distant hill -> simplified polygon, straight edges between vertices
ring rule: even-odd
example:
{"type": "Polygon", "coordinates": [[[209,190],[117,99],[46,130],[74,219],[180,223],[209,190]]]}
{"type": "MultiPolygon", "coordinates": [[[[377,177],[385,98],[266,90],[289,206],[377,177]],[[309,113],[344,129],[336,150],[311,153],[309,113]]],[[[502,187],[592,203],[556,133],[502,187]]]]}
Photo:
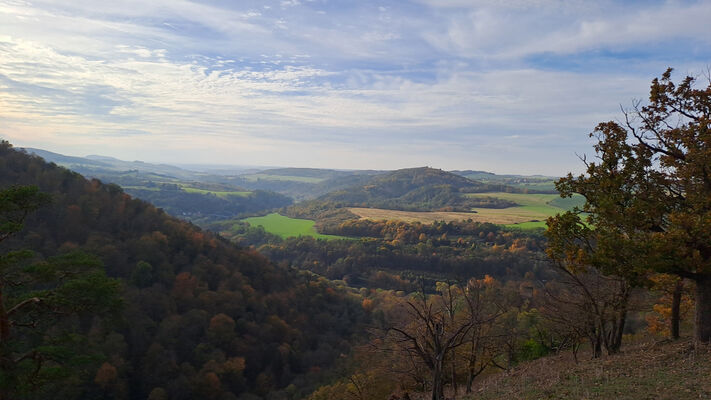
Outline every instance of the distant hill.
{"type": "Polygon", "coordinates": [[[262,212],[290,205],[293,201],[308,201],[299,206],[300,212],[289,211],[293,215],[311,218],[323,217],[323,212],[345,207],[381,208],[405,211],[459,211],[470,212],[472,208],[503,208],[517,205],[511,201],[491,196],[465,196],[466,193],[506,192],[511,193],[557,193],[553,183],[555,178],[542,176],[498,175],[483,171],[464,170],[451,172],[430,168],[412,168],[393,171],[365,170],[345,170],[310,168],[273,168],[257,170],[193,170],[162,164],[155,164],[138,161],[124,161],[111,157],[96,155],[84,157],[71,157],[39,149],[25,150],[85,175],[122,186],[126,192],[150,202],[179,217],[202,223],[262,212]]]}
{"type": "Polygon", "coordinates": [[[278,176],[283,176],[287,177],[291,176],[304,177],[309,177],[323,179],[329,179],[342,177],[352,175],[354,172],[346,171],[342,171],[330,169],[304,168],[278,168],[276,169],[269,169],[260,171],[260,173],[278,176]]]}
{"type": "Polygon", "coordinates": [[[368,170],[351,170],[347,171],[328,169],[300,168],[278,168],[262,170],[252,173],[225,178],[232,183],[253,190],[271,190],[291,197],[297,200],[308,200],[333,191],[356,185],[363,184],[368,181],[374,176],[386,173],[386,171],[368,170]]]}
{"type": "Polygon", "coordinates": [[[32,148],[18,148],[18,150],[23,150],[30,154],[34,154],[42,158],[48,162],[52,162],[62,166],[73,165],[89,168],[111,168],[110,164],[101,161],[101,159],[88,157],[84,158],[80,157],[68,156],[40,149],[32,148]]]}
{"type": "Polygon", "coordinates": [[[514,206],[515,203],[505,200],[489,198],[470,198],[462,195],[466,193],[480,193],[511,190],[503,185],[491,185],[468,179],[458,175],[438,169],[424,167],[418,168],[402,169],[373,177],[364,184],[349,187],[329,193],[319,197],[314,201],[344,206],[353,206],[413,211],[432,211],[437,210],[460,211],[470,211],[475,207],[483,207],[502,208],[514,206]]]}
{"type": "Polygon", "coordinates": [[[513,201],[487,196],[466,196],[471,193],[503,192],[515,192],[519,190],[503,185],[486,184],[438,169],[424,167],[398,170],[373,176],[361,176],[345,178],[356,182],[353,184],[287,208],[285,212],[288,216],[316,220],[316,228],[323,234],[344,221],[350,219],[357,219],[358,216],[349,211],[349,207],[377,208],[406,211],[447,211],[472,212],[474,208],[504,208],[517,206],[513,201]]]}
{"type": "Polygon", "coordinates": [[[23,148],[26,152],[37,155],[49,162],[53,162],[57,164],[73,170],[87,176],[96,177],[99,175],[109,175],[113,173],[128,171],[137,171],[146,174],[153,174],[164,175],[183,180],[189,180],[194,179],[199,176],[197,173],[174,166],[165,164],[154,164],[141,161],[124,161],[111,157],[96,155],[91,155],[84,157],[76,157],[68,156],[40,149],[32,148],[23,148]]]}
{"type": "Polygon", "coordinates": [[[37,155],[49,162],[53,162],[89,177],[99,179],[104,182],[118,184],[129,194],[149,202],[175,216],[196,221],[200,221],[230,218],[243,214],[254,213],[286,206],[292,203],[291,199],[284,195],[262,190],[251,191],[243,187],[225,182],[225,178],[205,174],[169,165],[148,163],[140,161],[124,161],[111,157],[92,155],[85,157],[73,157],[34,148],[25,148],[26,152],[37,155]]]}
{"type": "Polygon", "coordinates": [[[530,193],[553,194],[558,193],[553,182],[560,178],[540,175],[498,175],[490,172],[469,170],[456,170],[450,172],[464,177],[490,184],[501,184],[513,187],[520,190],[530,193]]]}

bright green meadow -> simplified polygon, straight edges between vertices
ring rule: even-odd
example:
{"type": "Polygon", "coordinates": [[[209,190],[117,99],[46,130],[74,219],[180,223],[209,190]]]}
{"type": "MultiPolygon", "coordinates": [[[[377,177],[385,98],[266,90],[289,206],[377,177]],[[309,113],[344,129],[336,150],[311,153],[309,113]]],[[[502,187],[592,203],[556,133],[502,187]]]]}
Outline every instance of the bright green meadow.
{"type": "Polygon", "coordinates": [[[345,237],[333,235],[325,235],[318,233],[314,227],[315,221],[304,219],[299,219],[283,216],[277,213],[273,213],[260,217],[252,217],[242,220],[247,222],[252,226],[262,226],[267,232],[278,235],[282,238],[304,236],[311,236],[320,239],[346,239],[345,237]]]}

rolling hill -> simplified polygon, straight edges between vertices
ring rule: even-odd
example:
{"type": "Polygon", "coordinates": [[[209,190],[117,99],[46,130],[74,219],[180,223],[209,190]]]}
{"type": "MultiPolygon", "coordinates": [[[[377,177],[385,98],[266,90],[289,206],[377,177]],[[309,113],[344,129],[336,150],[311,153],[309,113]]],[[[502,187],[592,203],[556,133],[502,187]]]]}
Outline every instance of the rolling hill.
{"type": "Polygon", "coordinates": [[[325,210],[330,208],[359,207],[378,208],[408,211],[456,211],[467,212],[476,207],[506,208],[516,204],[510,201],[485,197],[467,197],[466,193],[481,193],[496,191],[513,190],[503,185],[489,185],[438,169],[423,167],[399,170],[371,177],[366,183],[347,187],[321,196],[309,202],[302,203],[291,208],[305,210],[325,210]]]}
{"type": "Polygon", "coordinates": [[[374,176],[385,173],[384,171],[366,170],[351,170],[345,171],[341,170],[306,168],[277,168],[258,171],[253,173],[236,175],[222,178],[224,182],[229,182],[253,190],[268,190],[292,197],[296,200],[309,200],[330,192],[352,186],[366,183],[374,176]]]}
{"type": "Polygon", "coordinates": [[[293,202],[290,198],[279,193],[262,190],[250,190],[228,182],[229,177],[210,175],[169,165],[147,163],[139,161],[123,161],[115,158],[102,156],[72,157],[39,149],[27,148],[25,151],[89,177],[121,186],[126,193],[149,202],[163,209],[171,215],[198,222],[230,218],[247,213],[254,213],[287,206],[293,202]]]}

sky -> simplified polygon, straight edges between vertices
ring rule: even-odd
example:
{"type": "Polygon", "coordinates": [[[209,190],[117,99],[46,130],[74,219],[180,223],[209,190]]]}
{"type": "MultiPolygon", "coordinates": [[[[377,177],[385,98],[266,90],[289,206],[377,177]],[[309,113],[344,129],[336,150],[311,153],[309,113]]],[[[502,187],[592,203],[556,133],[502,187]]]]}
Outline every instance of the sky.
{"type": "Polygon", "coordinates": [[[374,1],[366,0],[189,1],[185,0],[96,1],[92,0],[48,1],[0,0],[0,137],[18,146],[34,147],[74,156],[97,154],[128,160],[182,164],[262,165],[351,169],[390,169],[425,166],[447,169],[471,169],[505,173],[559,175],[583,170],[580,156],[593,153],[588,135],[599,122],[622,119],[621,109],[647,97],[650,81],[672,66],[676,77],[700,76],[711,64],[711,1],[449,0],[374,1]]]}

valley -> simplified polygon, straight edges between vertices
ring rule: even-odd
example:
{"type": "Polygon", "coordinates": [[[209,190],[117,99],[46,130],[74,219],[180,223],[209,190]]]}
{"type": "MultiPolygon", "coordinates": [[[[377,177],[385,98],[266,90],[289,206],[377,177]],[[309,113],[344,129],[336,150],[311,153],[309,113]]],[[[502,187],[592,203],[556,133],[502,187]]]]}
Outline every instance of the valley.
{"type": "Polygon", "coordinates": [[[431,223],[439,221],[471,220],[528,229],[543,228],[548,217],[582,204],[579,197],[564,199],[551,191],[553,178],[536,176],[503,175],[474,171],[454,171],[450,173],[440,170],[424,168],[395,171],[345,171],[299,168],[275,168],[264,170],[235,167],[194,170],[137,161],[129,162],[100,156],[86,157],[72,157],[37,149],[27,149],[46,159],[88,176],[119,185],[128,193],[153,203],[174,215],[207,227],[212,223],[241,219],[251,221],[280,236],[305,234],[322,238],[333,238],[338,235],[326,236],[328,228],[322,233],[323,226],[353,218],[390,219],[412,222],[431,223]],[[313,221],[315,228],[303,228],[285,216],[313,221]],[[275,210],[281,210],[282,219],[272,215],[275,210]],[[262,215],[266,220],[249,219],[262,215]],[[293,207],[281,209],[295,203],[293,207]]]}
{"type": "MultiPolygon", "coordinates": [[[[120,292],[128,307],[123,313],[145,325],[103,331],[131,350],[117,353],[112,349],[94,349],[107,360],[99,369],[123,368],[122,380],[140,383],[130,397],[195,395],[215,398],[211,393],[240,393],[239,399],[283,399],[334,400],[382,398],[418,387],[428,390],[429,375],[425,353],[413,359],[409,342],[434,340],[422,328],[437,318],[444,333],[456,339],[466,320],[468,347],[449,347],[450,391],[466,399],[474,384],[478,395],[495,399],[499,392],[490,383],[502,378],[497,369],[514,370],[555,358],[560,351],[575,358],[582,343],[602,337],[582,334],[592,318],[616,318],[616,308],[575,320],[581,313],[560,297],[579,298],[600,276],[594,271],[569,282],[567,274],[550,262],[546,247],[551,237],[545,221],[552,221],[554,231],[565,218],[579,217],[586,198],[576,192],[565,198],[554,190],[554,177],[499,175],[478,171],[448,171],[427,167],[387,171],[347,171],[297,168],[196,170],[95,156],[80,159],[31,148],[31,152],[94,179],[90,180],[5,145],[6,158],[26,169],[52,175],[70,174],[73,183],[67,195],[62,188],[44,183],[40,187],[62,200],[51,213],[27,221],[28,232],[20,237],[47,257],[76,248],[99,255],[109,276],[128,285],[120,292]],[[159,368],[156,363],[168,363],[155,350],[160,349],[182,367],[159,368]],[[143,365],[153,365],[159,377],[137,376],[143,365]],[[61,232],[48,242],[46,232],[61,232]]],[[[627,340],[646,340],[665,331],[668,282],[661,282],[650,293],[634,292],[635,310],[625,310],[627,340]]],[[[610,302],[619,295],[617,283],[610,283],[598,301],[610,302]]],[[[587,384],[568,389],[569,382],[560,379],[553,390],[587,392],[587,384]]],[[[514,379],[506,380],[514,392],[533,393],[514,379]]],[[[44,182],[40,176],[29,176],[18,180],[44,182]]],[[[607,353],[615,355],[614,344],[606,343],[607,353]]],[[[680,319],[689,330],[689,316],[680,319]]],[[[688,304],[690,294],[680,295],[688,304]]]]}
{"type": "Polygon", "coordinates": [[[711,399],[711,78],[710,1],[354,1],[298,0],[228,1],[203,0],[90,2],[0,0],[0,400],[468,400],[711,399]]]}

